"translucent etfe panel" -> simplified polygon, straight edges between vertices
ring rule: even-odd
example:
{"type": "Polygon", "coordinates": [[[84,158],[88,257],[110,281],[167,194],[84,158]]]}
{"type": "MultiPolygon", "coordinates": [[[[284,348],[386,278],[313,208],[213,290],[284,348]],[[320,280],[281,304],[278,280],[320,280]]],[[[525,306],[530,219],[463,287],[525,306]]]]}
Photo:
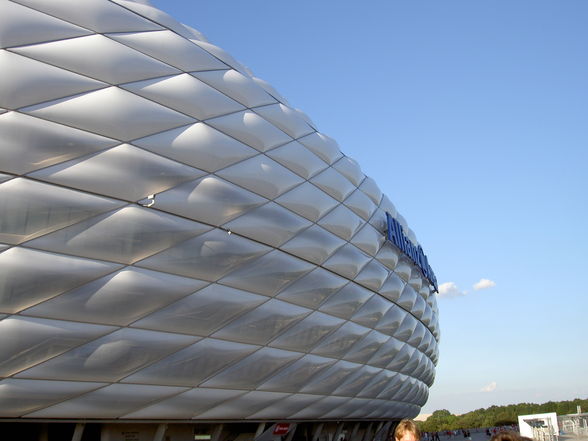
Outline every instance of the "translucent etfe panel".
{"type": "Polygon", "coordinates": [[[339,205],[318,221],[318,224],[329,231],[335,234],[343,239],[348,240],[353,236],[364,223],[360,218],[343,205],[339,205]]]}
{"type": "Polygon", "coordinates": [[[294,141],[269,151],[265,153],[273,159],[304,178],[308,179],[329,166],[321,159],[301,144],[294,141]]]}
{"type": "Polygon", "coordinates": [[[408,343],[415,347],[418,347],[425,336],[425,332],[426,334],[428,332],[425,327],[421,322],[417,321],[417,325],[412,335],[408,341],[408,343]]]}
{"type": "Polygon", "coordinates": [[[382,197],[382,193],[378,186],[372,178],[367,177],[362,183],[359,188],[362,191],[378,206],[382,197]]]}
{"type": "Polygon", "coordinates": [[[280,372],[258,387],[259,390],[277,391],[286,392],[297,392],[315,375],[334,364],[336,360],[329,358],[320,357],[309,354],[298,360],[280,372]]]}
{"type": "Polygon", "coordinates": [[[295,186],[303,182],[302,179],[284,167],[264,155],[258,155],[217,172],[218,175],[261,196],[271,199],[275,198],[279,196],[295,186]]]}
{"type": "Polygon", "coordinates": [[[114,209],[124,205],[120,202],[112,200],[37,182],[22,178],[16,178],[0,184],[0,242],[16,244],[84,220],[91,217],[114,209]]]}
{"type": "Polygon", "coordinates": [[[404,345],[405,344],[394,338],[390,338],[374,353],[368,364],[382,368],[387,367],[397,354],[404,345]]]}
{"type": "Polygon", "coordinates": [[[272,341],[269,346],[284,349],[307,352],[319,342],[332,332],[343,324],[344,320],[340,319],[318,312],[314,312],[303,320],[272,341]]]}
{"type": "Polygon", "coordinates": [[[370,255],[375,256],[386,239],[384,232],[378,231],[369,224],[365,224],[361,230],[352,238],[351,242],[360,249],[370,255]]]}
{"type": "Polygon", "coordinates": [[[115,329],[111,327],[61,321],[13,316],[0,320],[0,376],[9,376],[35,365],[79,345],[108,333],[115,329]]]}
{"type": "Polygon", "coordinates": [[[246,312],[267,301],[266,297],[261,296],[216,284],[213,284],[167,307],[157,311],[134,324],[133,326],[161,330],[171,332],[176,332],[206,336],[215,330],[220,328],[235,317],[246,312]]]}
{"type": "Polygon", "coordinates": [[[403,289],[402,293],[400,297],[396,302],[399,305],[408,311],[412,311],[412,309],[416,301],[419,296],[413,288],[408,284],[406,284],[403,289]]]}
{"type": "MultiPolygon", "coordinates": [[[[248,69],[241,64],[231,55],[227,52],[221,48],[209,42],[204,38],[200,32],[192,28],[188,29],[195,32],[192,32],[199,34],[200,38],[188,37],[191,41],[199,46],[209,53],[225,63],[225,64],[242,73],[248,75],[248,69]]],[[[187,27],[186,24],[182,26],[187,27]]]]}
{"type": "Polygon", "coordinates": [[[278,250],[275,250],[241,267],[218,281],[218,283],[253,292],[269,296],[272,296],[285,286],[301,277],[310,271],[315,268],[315,266],[282,252],[278,250]]]}
{"type": "Polygon", "coordinates": [[[149,365],[165,356],[193,343],[197,338],[190,336],[134,329],[124,328],[85,345],[80,346],[37,366],[20,373],[18,377],[27,378],[41,378],[63,380],[98,381],[116,381],[128,375],[141,368],[149,365]]]}
{"type": "Polygon", "coordinates": [[[362,365],[345,361],[338,361],[336,364],[321,373],[315,377],[303,387],[302,392],[309,393],[326,395],[330,394],[346,380],[351,375],[362,367],[362,365]]]}
{"type": "Polygon", "coordinates": [[[353,192],[343,203],[356,214],[365,220],[369,220],[372,215],[376,209],[376,205],[362,191],[358,189],[353,192]]]}
{"type": "Polygon", "coordinates": [[[342,201],[356,189],[351,182],[333,168],[329,168],[312,178],[311,182],[339,201],[342,201]]]}
{"type": "MultiPolygon", "coordinates": [[[[114,41],[102,35],[96,34],[88,36],[29,46],[14,49],[15,52],[52,65],[112,84],[117,84],[180,73],[177,69],[171,67],[130,48],[114,41]],[[92,53],[92,57],[87,57],[88,53],[92,53]]],[[[37,103],[47,100],[39,99],[37,103]]]]}
{"type": "Polygon", "coordinates": [[[356,187],[360,185],[365,176],[362,172],[358,164],[354,159],[344,156],[335,163],[332,167],[335,169],[349,180],[356,187]]]}
{"type": "Polygon", "coordinates": [[[36,105],[21,110],[26,113],[60,123],[121,140],[126,141],[147,136],[159,132],[195,122],[192,118],[162,106],[116,87],[110,87],[97,91],[87,93],[73,97],[36,105]],[[98,113],[95,109],[102,109],[98,113]]]}
{"type": "Polygon", "coordinates": [[[66,0],[55,0],[48,4],[42,0],[18,0],[18,2],[68,21],[75,23],[98,32],[143,31],[158,29],[159,26],[113,3],[99,0],[85,0],[84,8],[71,8],[71,3],[66,0]]]}
{"type": "Polygon", "coordinates": [[[254,209],[227,223],[223,226],[231,231],[252,239],[271,245],[278,247],[304,229],[310,226],[310,222],[275,203],[269,201],[269,203],[254,209]]]}
{"type": "Polygon", "coordinates": [[[206,282],[185,278],[164,273],[160,273],[138,268],[128,267],[120,271],[89,283],[27,310],[24,314],[37,316],[117,325],[124,326],[205,286],[206,282]]]}
{"type": "Polygon", "coordinates": [[[336,142],[331,138],[321,133],[316,132],[299,139],[300,142],[324,160],[329,164],[333,164],[338,159],[343,156],[336,142]]]}
{"type": "Polygon", "coordinates": [[[326,397],[321,400],[311,404],[297,413],[291,416],[291,418],[296,419],[317,419],[322,418],[334,410],[348,402],[350,398],[344,397],[326,397]]]}
{"type": "Polygon", "coordinates": [[[393,335],[399,327],[405,317],[407,313],[406,311],[394,304],[393,304],[379,321],[376,325],[375,328],[381,332],[388,335],[393,335]]]}
{"type": "Polygon", "coordinates": [[[351,244],[347,244],[336,251],[323,265],[324,267],[337,273],[347,278],[354,279],[361,270],[371,259],[357,248],[351,244]]]}
{"type": "Polygon", "coordinates": [[[252,414],[285,398],[290,394],[283,393],[256,391],[252,391],[244,395],[220,404],[216,407],[205,412],[199,415],[199,419],[245,418],[252,414]]]}
{"type": "Polygon", "coordinates": [[[165,106],[189,115],[195,118],[202,120],[243,110],[243,106],[225,95],[189,74],[184,74],[163,78],[152,79],[126,84],[121,87],[165,106]]]}
{"type": "Polygon", "coordinates": [[[131,201],[136,201],[168,189],[189,180],[198,178],[206,174],[199,170],[162,157],[151,153],[128,144],[123,144],[85,159],[78,159],[57,165],[32,173],[33,177],[63,185],[103,194],[131,201]]]}
{"type": "Polygon", "coordinates": [[[184,71],[197,71],[219,69],[226,69],[229,67],[189,40],[181,37],[173,32],[165,29],[165,31],[118,34],[109,35],[109,37],[133,48],[163,62],[171,65],[184,71]]]}
{"type": "Polygon", "coordinates": [[[319,309],[323,312],[347,319],[351,317],[355,312],[373,296],[373,292],[361,287],[354,283],[350,283],[327,300],[319,309]]]}
{"type": "Polygon", "coordinates": [[[271,85],[265,81],[257,77],[253,76],[252,79],[267,92],[275,98],[280,102],[284,104],[288,105],[288,103],[284,97],[271,85]]]}
{"type": "Polygon", "coordinates": [[[412,309],[412,312],[417,318],[421,319],[422,316],[428,306],[423,298],[419,295],[418,295],[415,303],[412,309]]]}
{"type": "Polygon", "coordinates": [[[315,310],[323,301],[343,287],[349,281],[321,268],[316,269],[290,285],[280,292],[277,298],[293,303],[308,307],[315,310]]]}
{"type": "Polygon", "coordinates": [[[323,216],[337,205],[337,201],[313,185],[308,182],[304,182],[303,184],[298,186],[276,199],[277,203],[314,222],[323,216]]]}
{"type": "Polygon", "coordinates": [[[250,111],[244,111],[208,120],[207,123],[221,131],[255,148],[260,151],[264,152],[279,145],[292,141],[292,138],[282,131],[260,116],[250,111]]]}
{"type": "Polygon", "coordinates": [[[136,265],[204,280],[215,281],[230,271],[270,251],[270,248],[222,230],[216,229],[197,237],[183,242],[165,251],[144,260],[136,265]]]}
{"type": "Polygon", "coordinates": [[[354,280],[357,283],[369,289],[377,292],[380,288],[388,276],[389,272],[384,266],[374,259],[368,263],[354,280]]]}
{"type": "Polygon", "coordinates": [[[269,419],[285,419],[316,402],[324,397],[319,395],[295,394],[284,398],[261,410],[250,416],[250,418],[269,419]]]}
{"type": "Polygon", "coordinates": [[[388,310],[392,307],[392,303],[378,295],[374,295],[352,317],[351,320],[362,325],[373,329],[382,318],[388,310]]]}
{"type": "Polygon", "coordinates": [[[255,194],[213,175],[209,175],[203,178],[185,183],[157,195],[153,207],[165,211],[214,225],[221,225],[267,202],[267,199],[255,194]]]}
{"type": "Polygon", "coordinates": [[[0,5],[0,47],[8,47],[25,45],[42,41],[46,41],[69,38],[88,34],[91,33],[87,30],[15,3],[7,1],[3,1],[0,5]]]}
{"type": "Polygon", "coordinates": [[[334,358],[340,358],[359,340],[369,333],[369,329],[351,322],[347,322],[329,336],[315,348],[312,351],[312,353],[334,358]]]}
{"type": "Polygon", "coordinates": [[[316,225],[314,225],[309,228],[301,232],[285,244],[280,249],[317,264],[321,264],[341,247],[346,243],[343,240],[316,225]]]}
{"type": "Polygon", "coordinates": [[[16,109],[21,107],[38,103],[108,86],[108,85],[34,60],[6,51],[0,51],[0,64],[3,68],[3,77],[0,86],[0,106],[10,109],[16,109]]]}
{"type": "Polygon", "coordinates": [[[196,77],[244,105],[249,108],[277,102],[271,96],[250,78],[234,70],[219,70],[212,71],[193,73],[196,77]]]}
{"type": "Polygon", "coordinates": [[[274,299],[272,299],[252,311],[240,317],[213,334],[213,337],[246,343],[257,344],[266,344],[272,339],[303,318],[310,313],[310,310],[274,299]]]}
{"type": "Polygon", "coordinates": [[[256,150],[234,139],[203,123],[197,123],[191,125],[174,129],[134,141],[133,144],[156,153],[190,165],[209,172],[213,172],[230,165],[258,154],[256,150]]]}
{"type": "Polygon", "coordinates": [[[294,110],[280,103],[256,108],[255,111],[257,113],[295,139],[314,132],[314,129],[309,126],[294,110]]]}
{"type": "Polygon", "coordinates": [[[117,418],[133,410],[144,407],[152,403],[180,393],[186,390],[185,388],[161,386],[147,385],[113,384],[81,396],[29,414],[28,417],[45,418],[117,418]]]}
{"type": "Polygon", "coordinates": [[[376,258],[388,268],[388,269],[393,270],[395,269],[398,263],[399,259],[399,251],[392,245],[387,241],[385,241],[381,248],[376,256],[376,258]]]}
{"type": "MultiPolygon", "coordinates": [[[[340,405],[335,407],[330,411],[322,416],[325,419],[336,419],[341,418],[348,417],[359,409],[365,408],[371,401],[364,399],[354,398],[352,399],[347,399],[340,405]]],[[[382,439],[377,435],[374,431],[375,439],[382,439]]],[[[373,424],[370,430],[372,431],[377,428],[373,424]]]]}
{"type": "Polygon", "coordinates": [[[116,145],[117,141],[15,112],[8,112],[0,116],[0,131],[2,135],[0,139],[0,169],[11,173],[22,174],[104,149],[116,145]]]}
{"type": "Polygon", "coordinates": [[[241,391],[218,389],[197,388],[169,398],[126,415],[125,418],[135,419],[158,419],[162,418],[177,419],[189,419],[227,400],[231,400],[247,392],[241,391]]]}
{"type": "Polygon", "coordinates": [[[388,278],[384,283],[379,291],[379,294],[388,299],[395,302],[399,299],[406,283],[395,273],[391,272],[388,278]]]}
{"type": "Polygon", "coordinates": [[[98,259],[127,263],[131,263],[156,253],[211,229],[208,226],[138,206],[128,206],[113,212],[99,216],[34,240],[27,244],[33,247],[98,259]]]}
{"type": "Polygon", "coordinates": [[[209,380],[202,384],[203,387],[253,389],[270,376],[286,365],[302,357],[303,354],[265,347],[254,353],[235,365],[229,367],[209,380]]]}
{"type": "Polygon", "coordinates": [[[15,313],[30,306],[112,272],[118,269],[120,265],[103,262],[97,262],[86,259],[15,247],[0,253],[0,279],[2,283],[0,290],[0,312],[15,313]]]}
{"type": "Polygon", "coordinates": [[[248,345],[208,338],[200,341],[126,378],[123,382],[134,383],[186,386],[195,386],[216,372],[240,360],[258,349],[258,346],[248,345]]]}
{"type": "Polygon", "coordinates": [[[372,331],[363,338],[363,339],[355,344],[343,357],[346,360],[353,361],[364,364],[373,356],[380,347],[390,339],[390,337],[377,331],[372,331]]]}
{"type": "Polygon", "coordinates": [[[410,359],[415,350],[414,348],[407,344],[404,344],[397,354],[386,368],[388,370],[400,372],[404,366],[410,359]]]}
{"type": "Polygon", "coordinates": [[[104,383],[51,381],[5,379],[0,382],[0,416],[4,418],[16,417],[20,417],[30,412],[87,392],[96,389],[105,385],[104,383]]]}
{"type": "Polygon", "coordinates": [[[360,393],[365,386],[377,376],[377,374],[381,372],[381,369],[368,366],[364,366],[353,374],[348,377],[344,383],[333,392],[335,395],[350,396],[354,396],[360,393]]]}

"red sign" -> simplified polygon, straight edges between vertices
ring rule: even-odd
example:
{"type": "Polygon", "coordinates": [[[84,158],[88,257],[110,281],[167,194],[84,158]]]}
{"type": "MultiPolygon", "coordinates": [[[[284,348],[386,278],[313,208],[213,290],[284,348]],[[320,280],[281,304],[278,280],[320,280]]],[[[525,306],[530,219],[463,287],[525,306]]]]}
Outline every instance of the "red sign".
{"type": "Polygon", "coordinates": [[[288,423],[280,423],[276,424],[274,429],[273,431],[273,435],[283,435],[287,434],[290,428],[290,424],[288,423]]]}

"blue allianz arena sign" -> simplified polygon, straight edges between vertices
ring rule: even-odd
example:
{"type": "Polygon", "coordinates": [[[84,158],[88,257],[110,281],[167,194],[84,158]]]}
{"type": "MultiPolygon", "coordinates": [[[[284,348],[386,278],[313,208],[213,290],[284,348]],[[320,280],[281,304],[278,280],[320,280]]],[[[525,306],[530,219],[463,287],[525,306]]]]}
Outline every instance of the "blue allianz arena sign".
{"type": "Polygon", "coordinates": [[[416,246],[412,243],[404,233],[403,228],[393,216],[386,212],[387,226],[386,237],[398,248],[418,266],[423,274],[434,288],[437,293],[438,289],[437,282],[435,275],[428,262],[427,256],[424,253],[420,245],[416,246]]]}

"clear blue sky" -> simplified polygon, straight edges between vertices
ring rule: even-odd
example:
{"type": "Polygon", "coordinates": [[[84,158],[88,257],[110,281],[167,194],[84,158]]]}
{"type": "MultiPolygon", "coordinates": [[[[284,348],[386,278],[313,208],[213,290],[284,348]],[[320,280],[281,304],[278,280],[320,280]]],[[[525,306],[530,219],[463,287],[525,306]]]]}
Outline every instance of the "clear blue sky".
{"type": "Polygon", "coordinates": [[[175,0],[152,0],[153,4],[201,32],[271,84],[295,106],[306,112],[323,132],[337,139],[343,152],[359,161],[364,172],[375,179],[416,233],[446,293],[454,297],[439,297],[442,339],[436,380],[423,413],[445,408],[456,414],[495,404],[588,398],[588,352],[586,348],[588,248],[588,0],[383,0],[377,1],[175,0]],[[481,279],[491,280],[496,286],[474,291],[473,285],[481,279]]]}

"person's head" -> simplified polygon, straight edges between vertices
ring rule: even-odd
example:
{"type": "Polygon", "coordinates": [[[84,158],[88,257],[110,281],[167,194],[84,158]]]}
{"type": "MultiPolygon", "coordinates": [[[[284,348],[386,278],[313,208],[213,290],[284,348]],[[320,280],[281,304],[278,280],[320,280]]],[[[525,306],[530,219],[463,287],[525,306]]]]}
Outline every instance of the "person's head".
{"type": "Polygon", "coordinates": [[[419,441],[421,436],[420,432],[415,423],[411,420],[403,419],[405,420],[401,420],[395,430],[394,435],[395,441],[419,441]]]}

